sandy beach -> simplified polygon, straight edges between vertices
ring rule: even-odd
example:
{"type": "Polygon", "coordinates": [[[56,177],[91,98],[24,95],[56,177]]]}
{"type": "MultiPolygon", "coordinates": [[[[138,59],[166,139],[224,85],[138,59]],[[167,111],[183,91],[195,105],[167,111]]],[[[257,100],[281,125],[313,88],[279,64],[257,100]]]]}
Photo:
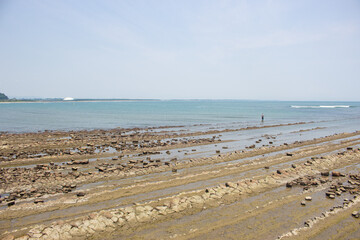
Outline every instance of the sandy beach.
{"type": "Polygon", "coordinates": [[[5,133],[0,135],[1,168],[0,191],[0,230],[2,239],[220,239],[322,239],[330,236],[334,239],[351,239],[359,236],[359,184],[360,131],[309,138],[315,131],[321,131],[321,127],[309,127],[307,122],[294,123],[226,129],[220,127],[199,131],[200,125],[191,127],[179,126],[167,126],[163,127],[82,131],[49,131],[34,133],[5,133]],[[297,126],[298,131],[282,132],[290,126],[297,126]],[[254,134],[254,138],[245,141],[238,137],[254,134]],[[269,129],[274,134],[261,134],[269,129]]]}

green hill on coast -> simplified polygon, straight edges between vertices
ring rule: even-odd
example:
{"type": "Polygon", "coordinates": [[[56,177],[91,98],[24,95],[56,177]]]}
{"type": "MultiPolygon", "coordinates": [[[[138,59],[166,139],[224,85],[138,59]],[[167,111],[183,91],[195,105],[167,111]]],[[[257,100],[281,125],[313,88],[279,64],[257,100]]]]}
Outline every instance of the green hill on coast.
{"type": "Polygon", "coordinates": [[[8,100],[9,99],[4,93],[0,93],[0,100],[8,100]]]}

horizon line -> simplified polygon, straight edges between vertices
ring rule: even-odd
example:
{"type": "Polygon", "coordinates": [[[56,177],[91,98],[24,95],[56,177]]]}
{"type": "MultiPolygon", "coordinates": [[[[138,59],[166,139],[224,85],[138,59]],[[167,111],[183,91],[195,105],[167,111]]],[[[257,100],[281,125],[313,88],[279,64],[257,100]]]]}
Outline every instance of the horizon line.
{"type": "Polygon", "coordinates": [[[40,101],[44,100],[51,101],[72,102],[81,101],[135,101],[177,101],[181,100],[190,101],[199,101],[203,100],[222,101],[230,101],[234,100],[239,101],[271,101],[294,102],[360,102],[360,100],[291,100],[269,99],[252,99],[230,98],[73,98],[73,100],[63,100],[66,98],[60,97],[55,97],[51,98],[47,97],[20,97],[18,98],[14,97],[7,100],[8,101],[14,100],[23,101],[40,101]]]}

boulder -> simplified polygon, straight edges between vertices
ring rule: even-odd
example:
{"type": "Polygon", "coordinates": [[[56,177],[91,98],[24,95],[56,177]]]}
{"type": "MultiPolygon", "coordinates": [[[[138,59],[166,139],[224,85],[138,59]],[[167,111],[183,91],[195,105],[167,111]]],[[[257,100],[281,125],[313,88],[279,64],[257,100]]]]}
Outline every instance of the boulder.
{"type": "Polygon", "coordinates": [[[141,223],[150,221],[151,219],[151,218],[146,212],[142,212],[136,216],[137,221],[141,223]]]}
{"type": "Polygon", "coordinates": [[[193,196],[189,198],[189,200],[193,207],[199,208],[203,208],[202,207],[204,203],[204,199],[202,197],[198,196],[193,196]]]}
{"type": "Polygon", "coordinates": [[[321,172],[321,176],[329,176],[329,171],[323,171],[325,172],[321,172]]]}
{"type": "Polygon", "coordinates": [[[95,231],[101,231],[105,230],[106,226],[104,223],[98,220],[92,219],[94,220],[90,220],[90,224],[91,228],[95,231]]]}
{"type": "Polygon", "coordinates": [[[34,200],[35,205],[36,204],[40,203],[44,203],[44,200],[42,199],[38,199],[34,200]]]}
{"type": "Polygon", "coordinates": [[[307,201],[311,201],[312,199],[312,197],[310,196],[306,196],[305,199],[307,201]]]}
{"type": "Polygon", "coordinates": [[[108,219],[112,219],[113,218],[113,214],[110,212],[106,212],[102,215],[108,219]]]}
{"type": "Polygon", "coordinates": [[[117,223],[119,219],[118,217],[114,216],[110,219],[114,222],[112,223],[117,223]]]}
{"type": "Polygon", "coordinates": [[[232,188],[237,188],[237,184],[232,182],[228,182],[224,184],[226,185],[224,186],[232,188]]]}
{"type": "Polygon", "coordinates": [[[85,160],[77,160],[72,163],[74,164],[89,164],[89,160],[87,159],[85,160]]]}
{"type": "Polygon", "coordinates": [[[82,197],[85,196],[85,192],[78,192],[77,195],[78,197],[82,197]]]}
{"type": "Polygon", "coordinates": [[[154,208],[159,212],[160,215],[166,215],[166,213],[167,207],[165,206],[158,206],[154,208]]]}
{"type": "Polygon", "coordinates": [[[326,192],[326,196],[332,199],[336,198],[335,197],[335,194],[332,192],[326,192]]]}

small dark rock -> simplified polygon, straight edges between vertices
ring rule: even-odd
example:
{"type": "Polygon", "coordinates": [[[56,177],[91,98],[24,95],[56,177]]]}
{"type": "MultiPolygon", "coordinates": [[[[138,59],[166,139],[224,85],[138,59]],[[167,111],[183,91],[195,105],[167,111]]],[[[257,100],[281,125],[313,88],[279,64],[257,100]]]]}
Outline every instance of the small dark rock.
{"type": "Polygon", "coordinates": [[[78,197],[82,197],[86,195],[85,194],[84,192],[78,192],[77,195],[78,197]]]}
{"type": "Polygon", "coordinates": [[[326,172],[321,172],[321,176],[329,176],[329,172],[328,171],[326,172]]]}

